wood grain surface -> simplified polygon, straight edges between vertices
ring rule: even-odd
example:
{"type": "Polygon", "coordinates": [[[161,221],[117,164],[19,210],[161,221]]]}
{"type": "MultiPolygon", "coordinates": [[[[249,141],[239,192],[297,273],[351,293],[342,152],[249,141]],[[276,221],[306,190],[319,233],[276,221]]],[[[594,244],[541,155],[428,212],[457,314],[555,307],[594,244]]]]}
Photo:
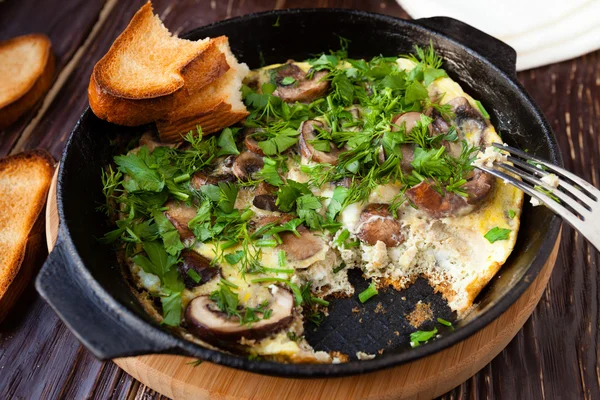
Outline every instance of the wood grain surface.
{"type": "MultiPolygon", "coordinates": [[[[529,320],[506,349],[478,373],[460,386],[442,397],[446,398],[595,399],[600,399],[599,292],[600,273],[598,269],[599,255],[578,233],[565,226],[557,263],[540,303],[529,320]]],[[[83,0],[6,0],[0,3],[0,40],[31,31],[49,34],[53,42],[58,66],[56,83],[43,105],[39,105],[8,130],[0,133],[0,156],[30,148],[43,147],[59,158],[70,131],[87,104],[86,88],[92,66],[104,53],[143,1],[83,0]]],[[[99,362],[85,350],[53,312],[39,297],[30,283],[19,302],[0,326],[0,399],[115,398],[157,399],[162,397],[142,385],[111,362],[99,362]]],[[[600,187],[600,143],[596,136],[600,130],[600,51],[573,60],[520,73],[519,79],[546,115],[557,135],[567,168],[600,187]]],[[[202,0],[156,0],[153,5],[169,29],[178,32],[225,18],[268,9],[299,7],[342,7],[368,10],[406,18],[406,13],[393,1],[380,1],[202,0]]],[[[43,260],[46,249],[42,243],[38,257],[43,260]]]]}

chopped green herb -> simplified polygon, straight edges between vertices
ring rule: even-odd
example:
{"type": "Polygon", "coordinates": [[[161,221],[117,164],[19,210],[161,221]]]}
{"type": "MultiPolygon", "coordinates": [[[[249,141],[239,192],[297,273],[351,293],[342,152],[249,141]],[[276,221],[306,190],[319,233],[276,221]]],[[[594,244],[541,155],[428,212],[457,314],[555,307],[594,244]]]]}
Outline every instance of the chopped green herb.
{"type": "Polygon", "coordinates": [[[189,270],[188,268],[187,274],[194,282],[198,283],[201,281],[201,277],[194,269],[190,268],[189,270]]]}
{"type": "Polygon", "coordinates": [[[280,267],[284,267],[287,263],[286,256],[286,252],[283,250],[279,250],[278,255],[278,264],[280,267]]]}
{"type": "Polygon", "coordinates": [[[542,186],[536,185],[535,184],[534,189],[537,191],[546,195],[556,202],[560,203],[560,199],[553,193],[553,191],[542,186]]]}
{"type": "Polygon", "coordinates": [[[346,264],[345,263],[341,263],[341,264],[333,269],[333,273],[336,274],[345,268],[346,268],[346,264]]]}
{"type": "Polygon", "coordinates": [[[493,243],[500,240],[506,240],[509,238],[511,231],[510,229],[500,228],[496,226],[488,231],[484,236],[490,243],[493,243]]]}
{"type": "Polygon", "coordinates": [[[285,86],[287,85],[291,85],[295,83],[296,81],[293,77],[289,76],[287,76],[283,78],[280,83],[285,86]]]}
{"type": "Polygon", "coordinates": [[[187,365],[191,365],[192,367],[196,367],[203,363],[204,361],[205,360],[198,359],[187,363],[185,364],[187,365]]]}
{"type": "Polygon", "coordinates": [[[511,218],[511,219],[515,217],[515,211],[511,209],[509,209],[507,213],[508,213],[509,218],[511,218]]]}
{"type": "Polygon", "coordinates": [[[416,331],[410,334],[410,344],[412,348],[417,347],[433,338],[438,332],[437,328],[432,329],[434,330],[428,331],[416,331]]]}
{"type": "Polygon", "coordinates": [[[437,318],[438,323],[439,323],[446,326],[451,327],[452,327],[452,323],[446,320],[441,318],[437,318]]]}
{"type": "Polygon", "coordinates": [[[358,295],[359,299],[361,303],[364,303],[371,298],[378,294],[378,290],[373,282],[369,285],[370,286],[358,295]]]}
{"type": "Polygon", "coordinates": [[[481,102],[479,100],[475,100],[475,102],[479,110],[483,116],[484,118],[489,119],[490,117],[490,116],[483,106],[481,102]]]}

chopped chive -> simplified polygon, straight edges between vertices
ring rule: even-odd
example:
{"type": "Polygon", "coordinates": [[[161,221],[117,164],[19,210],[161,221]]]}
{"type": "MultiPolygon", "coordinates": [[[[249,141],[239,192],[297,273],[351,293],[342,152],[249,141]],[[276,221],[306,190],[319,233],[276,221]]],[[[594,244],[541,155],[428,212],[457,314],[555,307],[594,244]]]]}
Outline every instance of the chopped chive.
{"type": "Polygon", "coordinates": [[[345,268],[347,264],[343,263],[333,269],[333,273],[335,274],[339,272],[345,268]]]}
{"type": "Polygon", "coordinates": [[[198,283],[201,281],[201,277],[195,270],[190,268],[189,270],[188,268],[187,274],[194,282],[198,283]]]}
{"type": "Polygon", "coordinates": [[[280,267],[284,267],[287,263],[286,258],[286,252],[283,250],[279,250],[278,255],[278,264],[280,267]]]}
{"type": "Polygon", "coordinates": [[[352,248],[361,246],[359,241],[351,241],[349,242],[344,243],[344,247],[347,248],[352,248]]]}
{"type": "Polygon", "coordinates": [[[187,173],[178,176],[174,178],[174,182],[176,183],[180,183],[188,180],[192,177],[189,176],[191,175],[187,173]]]}
{"type": "Polygon", "coordinates": [[[221,283],[232,288],[236,289],[240,288],[238,286],[231,282],[221,277],[220,282],[221,283]]]}
{"type": "Polygon", "coordinates": [[[189,195],[186,194],[182,192],[174,192],[171,194],[179,200],[186,201],[189,199],[189,195]]]}
{"type": "Polygon", "coordinates": [[[284,283],[292,290],[295,300],[295,304],[298,305],[302,304],[303,299],[302,294],[298,286],[289,281],[288,279],[271,277],[266,277],[264,278],[258,278],[251,280],[251,284],[252,283],[279,282],[284,283]]]}
{"type": "Polygon", "coordinates": [[[256,246],[261,247],[276,247],[278,244],[276,240],[274,239],[260,239],[255,242],[256,246]]]}
{"type": "Polygon", "coordinates": [[[483,106],[481,102],[478,100],[475,101],[475,102],[479,110],[483,116],[487,119],[491,118],[490,117],[490,116],[483,106]]]}
{"type": "Polygon", "coordinates": [[[229,240],[229,241],[224,242],[219,245],[222,251],[223,250],[236,246],[238,243],[238,242],[233,240],[229,240]]]}
{"type": "Polygon", "coordinates": [[[289,269],[273,268],[263,267],[262,269],[265,271],[269,272],[280,273],[288,274],[292,274],[296,271],[293,269],[289,269]]]}
{"type": "Polygon", "coordinates": [[[362,292],[358,296],[361,303],[365,303],[368,300],[379,293],[374,283],[372,282],[367,289],[362,292]]]}
{"type": "Polygon", "coordinates": [[[312,296],[311,299],[311,300],[313,303],[325,306],[328,306],[329,304],[329,302],[323,299],[316,297],[312,296]]]}
{"type": "Polygon", "coordinates": [[[439,323],[446,326],[451,327],[452,327],[452,323],[446,320],[441,318],[437,318],[438,323],[439,323]]]}
{"type": "Polygon", "coordinates": [[[420,346],[420,344],[428,341],[436,335],[438,331],[437,328],[432,329],[434,330],[428,331],[416,331],[410,334],[410,344],[412,348],[420,346]]]}
{"type": "Polygon", "coordinates": [[[511,219],[515,217],[515,211],[511,209],[509,210],[508,211],[508,215],[510,219],[511,217],[511,219]]]}
{"type": "Polygon", "coordinates": [[[247,221],[251,219],[254,216],[254,212],[252,210],[248,209],[241,214],[240,219],[243,221],[247,221]]]}

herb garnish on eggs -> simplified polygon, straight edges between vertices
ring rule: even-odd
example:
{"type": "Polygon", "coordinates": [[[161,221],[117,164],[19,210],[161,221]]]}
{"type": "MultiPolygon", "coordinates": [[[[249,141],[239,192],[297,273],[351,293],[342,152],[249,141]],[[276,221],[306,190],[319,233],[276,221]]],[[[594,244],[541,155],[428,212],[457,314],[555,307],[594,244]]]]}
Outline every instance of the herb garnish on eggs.
{"type": "MultiPolygon", "coordinates": [[[[241,91],[250,115],[241,123],[204,138],[201,129],[183,134],[181,144],[169,145],[145,137],[140,146],[114,158],[114,164],[101,171],[106,203],[101,208],[117,225],[101,241],[118,244],[133,282],[148,298],[161,300],[147,305],[162,315],[161,321],[191,339],[250,355],[292,362],[333,362],[333,355],[313,350],[304,338],[303,320],[319,325],[327,316],[328,296],[344,297],[356,295],[348,279],[348,270],[360,269],[371,285],[356,297],[363,303],[388,284],[400,290],[421,276],[427,278],[460,317],[468,312],[477,293],[494,275],[511,252],[518,229],[523,194],[471,166],[481,149],[499,140],[483,105],[463,92],[459,85],[450,79],[432,45],[400,58],[379,56],[369,60],[349,58],[347,40],[341,38],[341,49],[309,60],[269,66],[250,72],[241,91]]],[[[414,332],[405,342],[416,346],[436,337],[437,330],[414,332]]],[[[438,319],[440,324],[451,326],[450,322],[438,319]]]]}

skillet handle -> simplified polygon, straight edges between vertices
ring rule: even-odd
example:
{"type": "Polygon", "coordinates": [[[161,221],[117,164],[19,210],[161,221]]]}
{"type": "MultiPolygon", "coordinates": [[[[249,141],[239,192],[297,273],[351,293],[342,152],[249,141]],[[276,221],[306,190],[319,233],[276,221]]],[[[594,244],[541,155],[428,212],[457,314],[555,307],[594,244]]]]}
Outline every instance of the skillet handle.
{"type": "Polygon", "coordinates": [[[493,64],[511,77],[516,77],[516,52],[512,47],[501,41],[467,24],[455,19],[448,17],[433,17],[419,19],[412,21],[427,28],[438,32],[469,47],[483,56],[493,64]]]}
{"type": "Polygon", "coordinates": [[[37,290],[80,341],[98,358],[102,360],[151,353],[173,353],[177,347],[167,334],[161,335],[148,327],[146,323],[110,306],[106,294],[100,290],[87,270],[83,271],[76,264],[68,246],[65,242],[61,228],[56,244],[37,277],[35,284],[37,290]]]}

